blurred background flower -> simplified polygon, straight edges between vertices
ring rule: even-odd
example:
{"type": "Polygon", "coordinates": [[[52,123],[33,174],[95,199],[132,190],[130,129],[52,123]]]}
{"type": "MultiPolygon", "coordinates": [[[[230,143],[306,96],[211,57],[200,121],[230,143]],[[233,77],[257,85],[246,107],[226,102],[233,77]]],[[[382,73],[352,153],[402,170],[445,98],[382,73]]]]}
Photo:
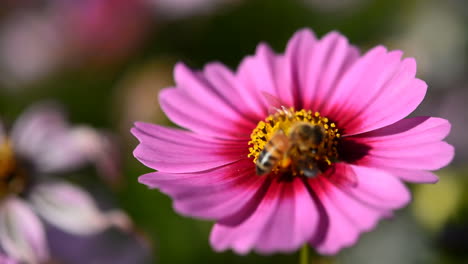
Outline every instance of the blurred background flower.
{"type": "Polygon", "coordinates": [[[113,1],[103,0],[85,0],[81,1],[69,0],[49,0],[40,2],[30,6],[17,4],[16,9],[5,15],[0,37],[0,63],[3,81],[12,84],[37,80],[41,78],[55,70],[61,70],[60,67],[82,67],[99,66],[119,63],[123,59],[131,54],[139,45],[147,29],[147,23],[150,18],[146,6],[142,0],[117,0],[113,1]]]}
{"type": "MultiPolygon", "coordinates": [[[[99,163],[106,161],[105,167],[114,173],[115,169],[109,169],[119,160],[106,160],[99,156],[111,156],[96,150],[105,150],[109,145],[98,132],[89,127],[80,127],[76,128],[69,125],[57,105],[48,102],[34,105],[18,118],[8,131],[4,128],[0,133],[0,246],[7,255],[21,262],[30,263],[44,263],[54,258],[54,253],[49,250],[48,242],[55,242],[47,236],[43,225],[38,216],[59,229],[76,236],[86,236],[98,234],[111,227],[115,227],[123,231],[131,231],[132,223],[126,214],[119,210],[102,211],[91,196],[80,187],[53,176],[72,172],[91,161],[99,163]]],[[[55,243],[65,243],[61,240],[55,243]]]]}
{"type": "Polygon", "coordinates": [[[1,253],[0,254],[0,263],[5,264],[15,264],[18,263],[14,260],[1,253]]]}
{"type": "Polygon", "coordinates": [[[418,62],[418,72],[436,89],[443,89],[445,85],[458,81],[461,76],[463,76],[466,63],[465,59],[467,42],[466,35],[466,26],[463,20],[463,14],[453,2],[445,2],[430,0],[414,9],[414,12],[409,15],[402,16],[399,30],[394,30],[394,32],[390,37],[389,42],[391,46],[404,50],[407,55],[415,57],[418,62]]]}
{"type": "MultiPolygon", "coordinates": [[[[138,142],[127,131],[136,120],[170,125],[157,105],[158,90],[173,83],[172,69],[175,62],[184,61],[191,67],[200,68],[209,61],[220,61],[234,69],[245,54],[253,54],[257,43],[265,40],[278,52],[283,50],[288,38],[299,28],[310,27],[320,36],[337,29],[363,50],[378,44],[405,51],[404,56],[415,56],[418,62],[418,77],[428,82],[428,95],[415,115],[440,116],[452,121],[452,132],[447,140],[456,147],[455,163],[440,173],[440,185],[415,187],[415,202],[395,220],[385,221],[353,247],[338,255],[336,263],[372,263],[396,260],[398,253],[407,257],[407,263],[451,264],[467,262],[468,228],[468,197],[462,190],[468,187],[468,143],[466,135],[465,104],[468,94],[468,80],[465,67],[468,60],[468,4],[465,0],[431,1],[411,0],[345,0],[341,1],[299,0],[283,1],[255,0],[5,0],[0,2],[0,115],[3,121],[13,121],[29,106],[44,99],[52,98],[64,105],[72,123],[83,124],[97,133],[76,126],[73,134],[86,150],[88,157],[77,175],[63,178],[91,194],[99,209],[122,207],[150,243],[150,249],[133,242],[142,240],[131,235],[108,249],[94,248],[96,264],[104,257],[132,251],[138,257],[128,263],[162,263],[289,263],[298,260],[296,255],[277,255],[262,257],[252,254],[242,258],[231,253],[214,253],[207,242],[211,224],[178,216],[173,211],[168,198],[137,183],[137,176],[149,172],[133,158],[131,152],[138,142]],[[115,154],[120,161],[115,167],[107,165],[115,154]],[[88,142],[102,141],[100,147],[88,142]]],[[[51,229],[46,225],[47,237],[68,240],[70,234],[49,235],[51,229]]],[[[60,246],[49,245],[50,251],[67,252],[60,246]]],[[[64,263],[74,263],[60,255],[56,255],[64,263]]],[[[113,235],[102,239],[113,241],[113,235]]],[[[112,228],[104,233],[116,231],[112,228]]]]}
{"type": "Polygon", "coordinates": [[[176,61],[167,58],[156,61],[152,61],[138,66],[124,75],[118,83],[115,91],[113,111],[116,113],[114,120],[118,125],[119,131],[127,140],[133,141],[134,137],[128,133],[136,120],[157,123],[167,123],[168,119],[164,114],[159,105],[158,95],[160,90],[165,87],[173,85],[172,74],[172,68],[169,66],[176,61]]]}

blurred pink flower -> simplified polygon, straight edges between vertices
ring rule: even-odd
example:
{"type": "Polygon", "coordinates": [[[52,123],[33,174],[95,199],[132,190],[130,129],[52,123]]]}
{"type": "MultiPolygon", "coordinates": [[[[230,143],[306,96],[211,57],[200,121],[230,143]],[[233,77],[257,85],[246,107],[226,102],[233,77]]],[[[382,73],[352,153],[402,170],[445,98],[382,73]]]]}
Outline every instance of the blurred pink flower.
{"type": "Polygon", "coordinates": [[[144,0],[83,0],[79,1],[69,0],[46,0],[43,5],[33,5],[19,4],[18,11],[13,11],[6,16],[0,30],[0,77],[5,81],[13,84],[37,80],[64,66],[70,67],[86,65],[91,66],[116,63],[127,57],[130,53],[136,49],[147,31],[150,20],[150,15],[144,0]]]}
{"type": "Polygon", "coordinates": [[[322,254],[335,254],[342,248],[355,244],[360,233],[374,229],[379,219],[391,216],[393,211],[406,205],[410,200],[410,193],[402,182],[435,183],[438,177],[430,172],[446,165],[453,159],[454,148],[442,140],[449,133],[450,125],[447,120],[430,117],[417,117],[405,119],[422,101],[427,89],[426,83],[416,78],[416,64],[413,58],[401,59],[402,51],[388,51],[380,45],[360,56],[357,48],[349,44],[346,38],[335,32],[329,33],[319,41],[310,30],[301,30],[289,41],[285,54],[275,54],[266,44],[259,44],[255,55],[244,59],[235,73],[219,63],[208,64],[203,71],[192,71],[182,64],[175,66],[176,87],[163,90],[160,94],[160,105],[172,121],[188,130],[184,130],[137,122],[131,132],[141,141],[134,152],[135,157],[145,165],[159,171],[140,176],[140,182],[169,194],[174,200],[175,210],[184,215],[216,221],[209,241],[218,252],[230,248],[242,255],[253,249],[259,253],[292,252],[307,242],[322,254]],[[270,152],[263,152],[264,146],[279,133],[287,136],[291,147],[275,155],[280,163],[269,160],[274,166],[269,174],[262,176],[256,175],[255,161],[275,151],[275,145],[269,147],[270,152]],[[321,141],[305,144],[308,150],[300,150],[297,141],[292,141],[290,132],[292,126],[305,123],[320,129],[321,141]],[[282,108],[273,113],[269,112],[277,96],[282,108]]]}
{"type": "MultiPolygon", "coordinates": [[[[61,180],[54,179],[51,174],[70,172],[86,164],[91,157],[95,157],[95,153],[89,150],[78,135],[83,128],[75,128],[68,125],[62,112],[54,104],[37,104],[27,110],[15,123],[9,133],[0,126],[0,247],[10,256],[19,261],[29,263],[41,263],[49,258],[49,254],[44,227],[39,219],[38,215],[49,223],[69,233],[77,235],[88,235],[100,232],[111,226],[126,228],[130,225],[127,216],[120,211],[101,212],[91,196],[79,187],[61,180]]],[[[99,141],[95,141],[96,146],[99,146],[99,141]]]]}
{"type": "Polygon", "coordinates": [[[66,46],[69,47],[78,60],[85,58],[94,62],[113,62],[124,57],[137,46],[147,28],[147,24],[149,21],[149,16],[144,0],[84,0],[80,1],[68,0],[59,0],[55,8],[55,12],[60,16],[60,24],[62,27],[62,33],[67,41],[66,46]]]}
{"type": "Polygon", "coordinates": [[[18,263],[14,260],[1,253],[0,254],[0,264],[16,264],[18,263]]]}

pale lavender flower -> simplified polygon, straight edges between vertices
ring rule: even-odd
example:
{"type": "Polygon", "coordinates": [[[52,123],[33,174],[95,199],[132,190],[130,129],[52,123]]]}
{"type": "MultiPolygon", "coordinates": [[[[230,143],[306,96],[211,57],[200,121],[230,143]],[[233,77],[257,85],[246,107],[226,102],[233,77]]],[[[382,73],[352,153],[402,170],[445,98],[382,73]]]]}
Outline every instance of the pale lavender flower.
{"type": "MultiPolygon", "coordinates": [[[[57,228],[74,235],[86,235],[95,234],[113,226],[126,228],[130,225],[129,220],[125,214],[119,211],[102,212],[89,194],[78,186],[51,177],[52,174],[69,172],[86,164],[91,157],[96,157],[96,152],[89,149],[89,138],[90,128],[86,130],[88,138],[81,139],[83,127],[76,128],[68,125],[63,114],[56,105],[48,103],[33,106],[22,115],[13,125],[9,133],[0,124],[0,248],[9,256],[22,263],[42,263],[49,259],[49,251],[44,226],[39,217],[57,228]]],[[[97,140],[94,144],[101,144],[97,140]]]]}
{"type": "Polygon", "coordinates": [[[63,40],[60,35],[59,29],[54,17],[50,14],[43,14],[31,12],[18,12],[5,18],[3,25],[0,28],[0,77],[3,82],[9,84],[7,87],[23,82],[28,82],[40,79],[48,74],[59,66],[64,55],[63,40]]]}
{"type": "Polygon", "coordinates": [[[1,253],[0,254],[0,264],[17,264],[17,262],[16,261],[1,253]]]}
{"type": "Polygon", "coordinates": [[[89,236],[74,236],[60,230],[48,224],[46,227],[48,237],[51,242],[49,245],[55,261],[59,263],[74,264],[131,264],[152,263],[151,249],[146,241],[143,237],[130,234],[126,232],[122,232],[113,228],[97,234],[89,236]],[[68,241],[64,244],[62,241],[68,241]]]}

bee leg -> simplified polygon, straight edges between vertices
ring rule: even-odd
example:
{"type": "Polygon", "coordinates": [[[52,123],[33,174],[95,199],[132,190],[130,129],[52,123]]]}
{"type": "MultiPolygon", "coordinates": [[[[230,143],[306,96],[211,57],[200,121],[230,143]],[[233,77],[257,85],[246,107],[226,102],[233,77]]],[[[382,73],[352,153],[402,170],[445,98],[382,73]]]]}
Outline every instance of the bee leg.
{"type": "Polygon", "coordinates": [[[257,165],[256,168],[256,174],[260,176],[267,174],[269,171],[263,168],[262,168],[257,165]]]}

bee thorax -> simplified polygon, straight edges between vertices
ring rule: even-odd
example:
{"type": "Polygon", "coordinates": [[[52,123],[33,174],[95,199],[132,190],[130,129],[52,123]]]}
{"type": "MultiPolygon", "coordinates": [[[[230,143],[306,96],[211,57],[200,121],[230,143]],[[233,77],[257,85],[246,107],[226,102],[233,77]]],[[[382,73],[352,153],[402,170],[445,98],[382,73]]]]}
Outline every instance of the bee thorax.
{"type": "Polygon", "coordinates": [[[253,155],[256,166],[256,171],[257,175],[264,175],[272,173],[277,174],[286,173],[293,176],[303,176],[309,178],[315,177],[325,170],[333,162],[338,159],[337,145],[340,135],[334,123],[329,123],[328,118],[323,117],[317,112],[305,111],[307,110],[295,111],[292,109],[282,108],[282,110],[268,117],[265,121],[261,121],[254,130],[251,136],[249,157],[253,155]]]}

